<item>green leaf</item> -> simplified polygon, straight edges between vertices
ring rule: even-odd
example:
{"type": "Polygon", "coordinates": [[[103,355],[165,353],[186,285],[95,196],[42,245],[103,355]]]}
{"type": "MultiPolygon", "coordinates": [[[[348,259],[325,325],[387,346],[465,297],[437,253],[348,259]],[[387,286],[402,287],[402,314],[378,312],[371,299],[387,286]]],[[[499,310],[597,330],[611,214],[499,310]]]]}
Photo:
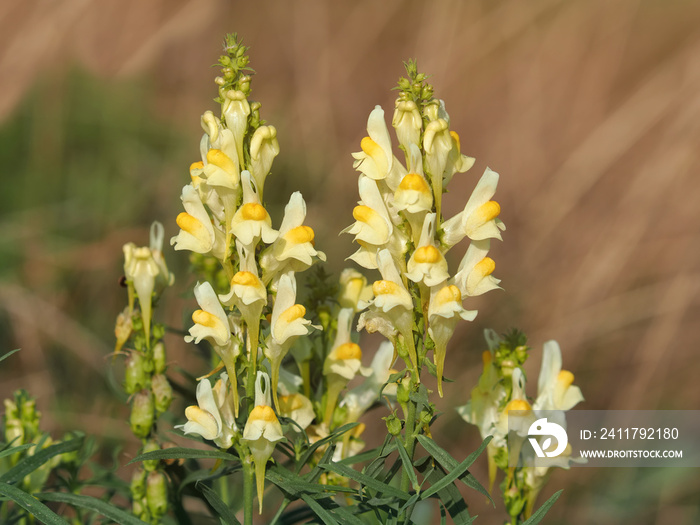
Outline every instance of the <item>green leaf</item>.
{"type": "Polygon", "coordinates": [[[544,517],[549,510],[557,500],[560,496],[563,491],[564,490],[560,490],[552,496],[528,519],[522,525],[535,525],[539,523],[544,517]]]}
{"type": "Polygon", "coordinates": [[[19,349],[15,349],[1,356],[0,357],[0,362],[17,352],[21,350],[19,349]]]}
{"type": "Polygon", "coordinates": [[[325,509],[314,499],[307,495],[302,495],[301,497],[307,504],[326,525],[336,525],[338,523],[330,512],[325,509]]]}
{"type": "Polygon", "coordinates": [[[405,501],[409,499],[410,495],[396,488],[381,482],[381,481],[358,472],[344,465],[336,463],[330,463],[332,464],[322,465],[323,469],[330,470],[347,478],[355,481],[376,491],[405,501]]]}
{"type": "Polygon", "coordinates": [[[66,521],[52,511],[45,505],[29,494],[14,486],[6,483],[0,483],[0,494],[9,498],[14,501],[33,516],[46,525],[69,525],[66,521]]]}
{"type": "Polygon", "coordinates": [[[223,522],[227,525],[241,525],[230,508],[226,505],[216,491],[215,491],[203,483],[197,483],[195,486],[204,496],[209,503],[216,511],[223,522]]]}
{"type": "Polygon", "coordinates": [[[129,464],[141,461],[150,460],[181,459],[220,459],[230,461],[239,461],[238,457],[229,453],[216,450],[206,450],[178,447],[170,448],[149,452],[139,455],[130,461],[129,464]]]}
{"type": "Polygon", "coordinates": [[[308,462],[309,459],[319,447],[324,445],[334,440],[338,437],[356,427],[359,423],[355,422],[343,425],[334,430],[332,433],[324,438],[317,441],[310,446],[301,457],[299,460],[296,471],[297,475],[308,462]]]}
{"type": "Polygon", "coordinates": [[[31,447],[35,446],[35,443],[28,443],[0,451],[0,458],[16,453],[31,447]]]}
{"type": "Polygon", "coordinates": [[[407,473],[414,489],[418,492],[420,492],[419,484],[414,468],[413,464],[404,446],[397,437],[396,439],[397,449],[399,453],[400,458],[403,464],[404,471],[407,473]]]}
{"type": "MultiPolygon", "coordinates": [[[[452,482],[438,492],[437,496],[449,513],[456,525],[471,525],[475,518],[470,516],[467,505],[456,486],[452,482]]],[[[439,467],[431,470],[426,476],[427,480],[433,485],[437,485],[446,473],[439,467]]],[[[423,467],[428,471],[428,464],[424,464],[423,467]]]]}
{"type": "Polygon", "coordinates": [[[72,452],[79,449],[83,442],[83,436],[77,438],[55,444],[48,447],[22,459],[11,469],[0,476],[0,480],[9,483],[13,483],[21,480],[27,475],[40,467],[49,460],[55,456],[65,453],[72,452]]]}
{"type": "MultiPolygon", "coordinates": [[[[449,473],[437,483],[424,492],[423,497],[426,498],[436,493],[459,478],[461,478],[467,471],[467,470],[486,447],[491,439],[489,435],[482,443],[478,449],[471,454],[463,461],[459,464],[449,469],[449,473]]],[[[420,440],[421,444],[429,442],[437,446],[434,442],[425,436],[419,436],[419,438],[425,438],[420,440]]]]}
{"type": "Polygon", "coordinates": [[[362,520],[351,514],[348,507],[342,507],[337,504],[330,498],[315,499],[311,496],[306,494],[301,496],[302,500],[308,505],[325,524],[364,525],[366,524],[362,520]]]}
{"type": "Polygon", "coordinates": [[[340,464],[349,465],[362,462],[370,459],[385,458],[395,451],[397,447],[396,443],[393,442],[381,449],[377,448],[363,452],[359,454],[345,458],[337,462],[340,464]]]}
{"type": "MultiPolygon", "coordinates": [[[[445,468],[448,472],[452,472],[460,466],[454,458],[431,439],[423,435],[418,435],[417,438],[426,451],[445,468]]],[[[463,472],[459,479],[467,486],[479,492],[487,497],[495,508],[495,503],[486,489],[468,472],[463,472]]],[[[488,444],[493,437],[488,435],[479,448],[462,462],[464,463],[468,462],[468,468],[488,444]]]]}
{"type": "Polygon", "coordinates": [[[130,513],[119,508],[110,503],[90,496],[68,493],[40,493],[35,496],[41,500],[67,503],[73,506],[82,508],[96,512],[122,525],[148,525],[147,523],[137,518],[130,513]]]}
{"type": "Polygon", "coordinates": [[[335,485],[329,485],[310,483],[305,481],[297,475],[292,474],[283,468],[276,465],[266,470],[266,478],[272,483],[291,495],[299,498],[303,494],[326,494],[330,492],[342,492],[352,493],[357,492],[352,488],[335,485]]]}

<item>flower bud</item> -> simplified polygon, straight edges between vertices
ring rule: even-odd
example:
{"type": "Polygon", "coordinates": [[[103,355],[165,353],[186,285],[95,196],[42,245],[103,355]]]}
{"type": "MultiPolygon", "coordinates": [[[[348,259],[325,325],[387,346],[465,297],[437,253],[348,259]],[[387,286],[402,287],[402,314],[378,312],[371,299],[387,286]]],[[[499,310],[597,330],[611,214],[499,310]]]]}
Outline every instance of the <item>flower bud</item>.
{"type": "Polygon", "coordinates": [[[147,381],[147,376],[144,355],[136,351],[130,353],[130,354],[126,361],[125,378],[125,382],[124,387],[127,394],[133,394],[145,388],[147,381]]]}
{"type": "Polygon", "coordinates": [[[388,432],[392,435],[397,436],[401,433],[402,425],[401,421],[396,415],[392,414],[382,419],[385,420],[388,432]]]}
{"type": "Polygon", "coordinates": [[[168,410],[173,398],[172,392],[172,388],[167,378],[164,374],[155,374],[151,380],[151,388],[154,396],[156,412],[162,413],[168,410]]]}
{"type": "Polygon", "coordinates": [[[168,490],[166,478],[162,472],[151,472],[148,476],[146,490],[146,496],[148,508],[153,519],[158,520],[166,513],[168,506],[168,490]]]}
{"type": "Polygon", "coordinates": [[[129,308],[127,306],[117,317],[114,331],[116,339],[115,349],[115,353],[120,351],[124,344],[126,343],[130,336],[133,328],[132,318],[129,312],[129,308]]]}
{"type": "Polygon", "coordinates": [[[131,493],[134,500],[134,503],[144,497],[146,493],[146,471],[142,469],[138,469],[133,473],[130,486],[131,493]]]}
{"type": "Polygon", "coordinates": [[[137,437],[144,438],[148,436],[154,421],[154,401],[152,393],[147,390],[142,390],[134,396],[130,419],[130,423],[132,431],[137,437]]]}
{"type": "MultiPolygon", "coordinates": [[[[156,440],[151,439],[146,443],[141,452],[143,454],[161,449],[156,440]]],[[[159,460],[155,459],[156,460],[144,460],[143,465],[146,471],[151,472],[156,470],[158,466],[159,460]]]]}
{"type": "Polygon", "coordinates": [[[153,347],[153,354],[154,372],[157,374],[161,374],[165,372],[166,368],[166,354],[165,347],[162,341],[160,341],[153,347]]]}

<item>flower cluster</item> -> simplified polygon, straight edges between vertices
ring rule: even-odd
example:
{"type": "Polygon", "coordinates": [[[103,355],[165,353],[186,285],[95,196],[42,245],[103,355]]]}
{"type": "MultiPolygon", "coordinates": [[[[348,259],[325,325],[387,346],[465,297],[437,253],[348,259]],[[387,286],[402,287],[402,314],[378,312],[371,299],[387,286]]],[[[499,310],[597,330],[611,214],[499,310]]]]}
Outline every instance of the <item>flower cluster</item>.
{"type": "MultiPolygon", "coordinates": [[[[132,432],[143,441],[143,452],[158,450],[163,446],[156,438],[155,424],[158,416],[168,410],[173,397],[171,385],[166,375],[167,363],[165,346],[163,341],[164,327],[152,321],[153,309],[165,288],[173,284],[174,276],[169,272],[162,253],[164,229],[161,223],[155,221],[150,228],[150,246],[138,247],[131,242],[124,245],[124,282],[128,291],[128,305],[117,318],[115,329],[116,342],[115,353],[126,354],[124,389],[130,395],[131,407],[130,421],[132,432]]],[[[151,523],[158,523],[167,510],[167,484],[165,476],[157,462],[145,462],[143,467],[136,470],[132,479],[131,488],[134,514],[151,523]]]]}
{"type": "Polygon", "coordinates": [[[523,513],[526,520],[532,512],[537,496],[549,477],[552,467],[569,468],[570,463],[579,459],[572,458],[570,445],[562,454],[549,460],[548,466],[525,466],[519,469],[509,468],[509,464],[516,464],[521,451],[519,446],[526,437],[531,424],[540,418],[542,410],[559,425],[566,429],[565,412],[584,400],[579,387],[573,385],[574,377],[570,371],[563,370],[561,351],[556,341],[545,342],[535,401],[528,399],[525,390],[525,376],[522,366],[528,356],[529,349],[522,334],[514,332],[502,338],[488,329],[485,336],[490,348],[482,353],[483,371],[476,386],[472,389],[470,399],[466,405],[458,408],[460,415],[468,422],[478,427],[482,437],[492,436],[488,449],[490,486],[492,486],[499,468],[507,473],[502,486],[507,510],[514,517],[523,513]]]}
{"type": "Polygon", "coordinates": [[[353,153],[355,169],[360,172],[358,184],[360,201],[353,211],[355,222],[343,231],[353,235],[360,248],[349,257],[365,269],[378,269],[382,277],[372,284],[373,298],[363,305],[369,309],[360,316],[359,328],[385,335],[417,375],[428,350],[432,348],[440,396],[446,349],[459,320],[473,320],[478,312],[464,309],[462,300],[498,288],[499,280],[492,276],[496,263],[487,256],[492,238],[501,239],[500,231],[506,229],[499,218],[500,206],[492,200],[498,181],[498,174],[487,168],[462,211],[445,221],[442,216],[442,195],[454,174],[469,171],[475,160],[462,154],[458,134],[450,129],[450,120],[443,102],[433,97],[431,86],[425,82],[426,76],[418,73],[414,61],[405,65],[410,78],[401,78],[392,121],[405,161],[405,165],[394,155],[383,109],[378,106],[370,113],[367,126],[368,136],[361,140],[361,152],[353,153]],[[445,254],[466,236],[471,242],[455,274],[450,273],[445,254]],[[420,335],[414,336],[416,326],[420,335]]]}
{"type": "MultiPolygon", "coordinates": [[[[217,78],[221,116],[207,110],[201,118],[204,133],[200,145],[201,160],[190,166],[191,182],[182,189],[183,212],[176,217],[180,232],[170,240],[175,249],[193,252],[193,263],[208,269],[193,289],[198,306],[192,315],[193,324],[184,340],[198,344],[205,340],[214,351],[213,371],[200,379],[196,391],[197,404],[186,408],[187,423],[178,427],[186,434],[196,434],[224,449],[235,447],[241,458],[249,458],[254,467],[261,509],[266,465],[285,433],[325,437],[340,423],[354,421],[377,400],[390,368],[385,352],[376,372],[361,365],[362,350],[351,338],[351,327],[360,301],[370,298],[365,279],[356,272],[343,273],[340,296],[324,307],[328,315],[322,318],[318,310],[309,312],[297,299],[297,275],[327,257],[314,246],[315,231],[305,223],[306,205],[300,192],[292,193],[279,226],[275,228],[263,199],[265,184],[279,150],[276,129],[260,120],[260,104],[249,100],[251,78],[247,73],[246,48],[233,37],[227,38],[226,55],[221,58],[222,75],[217,78]],[[369,378],[344,399],[340,394],[357,373],[369,378]],[[282,366],[288,355],[297,365],[299,374],[282,366]],[[225,368],[213,386],[209,378],[225,368]],[[312,363],[321,373],[310,374],[312,363]]],[[[356,449],[346,443],[337,450],[343,456],[356,449]]]]}

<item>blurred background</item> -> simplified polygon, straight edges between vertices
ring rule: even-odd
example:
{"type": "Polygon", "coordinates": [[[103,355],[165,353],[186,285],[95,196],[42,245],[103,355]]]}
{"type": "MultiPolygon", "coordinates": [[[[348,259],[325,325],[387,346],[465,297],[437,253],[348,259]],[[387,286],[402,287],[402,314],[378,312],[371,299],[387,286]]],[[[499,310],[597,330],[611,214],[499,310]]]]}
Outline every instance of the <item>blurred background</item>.
{"type": "MultiPolygon", "coordinates": [[[[381,103],[390,118],[403,60],[414,57],[446,104],[464,153],[477,158],[474,169],[454,179],[446,198],[445,215],[457,213],[486,166],[502,174],[497,194],[508,231],[491,252],[505,291],[491,293],[466,305],[480,310],[478,319],[453,338],[448,354],[449,375],[463,385],[473,385],[480,372],[484,327],[502,332],[517,326],[528,334],[533,351],[528,368],[532,396],[544,341],[556,338],[563,349],[564,367],[573,371],[586,399],[579,409],[700,409],[699,355],[700,333],[700,183],[698,179],[700,135],[700,3],[686,0],[481,1],[231,2],[220,0],[35,0],[4,0],[0,10],[0,352],[23,348],[0,366],[0,393],[4,399],[21,386],[37,397],[45,428],[56,435],[75,427],[98,436],[107,448],[128,442],[122,460],[138,448],[125,421],[128,408],[110,392],[107,355],[112,349],[114,319],[127,300],[120,285],[123,243],[148,244],[148,227],[154,219],[165,223],[166,239],[175,234],[181,187],[189,181],[188,166],[198,158],[201,112],[215,107],[214,65],[225,33],[237,31],[251,48],[254,99],[262,102],[262,116],[277,127],[281,148],[265,194],[276,226],[292,190],[302,190],[309,208],[307,223],[316,230],[316,245],[329,255],[328,271],[338,272],[355,248],[339,231],[352,222],[351,211],[359,197],[350,153],[358,150],[370,109],[381,103]]],[[[577,469],[554,473],[541,501],[563,486],[565,492],[545,522],[555,524],[688,524],[700,522],[700,480],[695,469],[577,469]]],[[[442,412],[434,436],[457,457],[467,456],[480,442],[477,429],[461,421],[452,407],[466,403],[469,389],[451,384],[439,404],[442,412]]],[[[166,259],[179,280],[156,315],[171,326],[183,328],[193,282],[186,277],[187,255],[166,250],[166,259]]],[[[168,335],[169,357],[180,366],[202,366],[178,335],[168,335]]],[[[469,502],[482,523],[502,523],[503,508],[493,509],[471,493],[469,502]]],[[[474,474],[486,484],[486,459],[481,458],[474,474]]]]}

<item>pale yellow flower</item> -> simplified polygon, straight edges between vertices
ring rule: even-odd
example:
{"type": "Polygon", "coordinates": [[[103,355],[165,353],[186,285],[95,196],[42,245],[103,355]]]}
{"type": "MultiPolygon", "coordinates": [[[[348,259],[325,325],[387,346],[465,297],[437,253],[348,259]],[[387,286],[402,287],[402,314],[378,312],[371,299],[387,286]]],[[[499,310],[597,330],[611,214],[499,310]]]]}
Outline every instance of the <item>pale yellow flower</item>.
{"type": "Polygon", "coordinates": [[[280,277],[277,288],[277,292],[271,316],[270,338],[265,353],[270,361],[272,382],[272,392],[275,405],[279,410],[279,405],[277,397],[277,390],[281,363],[293,343],[298,337],[306,335],[314,328],[319,328],[312,325],[310,320],[304,318],[306,310],[302,304],[296,304],[296,282],[293,272],[287,272],[280,277]]]}
{"type": "Polygon", "coordinates": [[[255,386],[255,406],[248,417],[243,433],[243,440],[247,443],[254,461],[258,500],[259,500],[259,512],[262,513],[266,465],[272,454],[277,442],[284,439],[281,425],[274,411],[270,405],[270,379],[265,373],[258,371],[255,386]]]}
{"type": "Polygon", "coordinates": [[[275,126],[260,126],[254,133],[251,140],[250,151],[251,158],[250,169],[251,173],[261,200],[262,200],[265,181],[268,174],[271,168],[274,158],[278,155],[280,150],[277,138],[277,132],[275,126]]]}
{"type": "Polygon", "coordinates": [[[443,255],[434,244],[436,213],[426,214],[418,246],[411,256],[407,264],[407,268],[406,277],[415,282],[421,282],[430,287],[434,286],[443,282],[449,278],[448,265],[443,255]]]}
{"type": "Polygon", "coordinates": [[[491,275],[495,269],[495,262],[490,258],[486,256],[490,247],[489,239],[481,241],[473,241],[470,245],[461,262],[457,273],[454,278],[455,284],[459,289],[463,296],[477,296],[494,289],[500,289],[500,280],[495,278],[491,275]]]}
{"type": "Polygon", "coordinates": [[[392,124],[395,129],[399,143],[404,149],[407,153],[412,145],[419,146],[420,140],[420,134],[422,127],[422,118],[415,102],[398,98],[395,103],[395,109],[392,120],[392,124]]]}
{"type": "Polygon", "coordinates": [[[187,250],[206,255],[212,255],[222,260],[225,253],[225,234],[213,224],[202,202],[200,195],[192,185],[183,186],[182,199],[185,211],[177,216],[176,221],[181,230],[177,236],[171,238],[170,244],[174,246],[175,250],[187,250]]]}
{"type": "Polygon", "coordinates": [[[288,271],[300,272],[306,270],[317,260],[326,261],[325,253],[315,250],[314,243],[315,234],[312,228],[303,224],[306,216],[306,204],[300,192],[294,192],[291,196],[289,202],[285,208],[285,214],[279,230],[279,235],[272,245],[262,252],[261,265],[264,271],[263,279],[266,283],[281,273],[288,271]]]}
{"type": "Polygon", "coordinates": [[[249,171],[243,171],[241,175],[243,194],[243,202],[236,212],[231,223],[231,233],[244,245],[253,249],[255,244],[262,238],[263,242],[267,244],[273,243],[278,238],[278,232],[271,227],[271,219],[267,211],[261,203],[258,193],[253,189],[249,171]]]}
{"type": "Polygon", "coordinates": [[[229,394],[228,374],[223,373],[212,390],[209,379],[202,379],[197,386],[196,394],[198,405],[186,407],[185,414],[188,420],[186,424],[174,427],[178,429],[182,429],[185,434],[199,434],[205,439],[214,441],[219,448],[227,449],[232,446],[234,436],[238,431],[235,421],[234,414],[233,398],[229,394]]]}
{"type": "Polygon", "coordinates": [[[479,181],[462,211],[442,224],[442,242],[446,250],[450,248],[467,236],[471,239],[479,241],[491,238],[501,239],[501,230],[505,230],[504,223],[497,217],[500,213],[500,205],[491,199],[495,193],[499,178],[499,174],[487,168],[479,181]]]}
{"type": "Polygon", "coordinates": [[[392,169],[394,158],[392,151],[390,136],[384,118],[384,111],[380,106],[376,106],[369,116],[367,125],[368,137],[363,138],[361,142],[361,152],[353,153],[355,160],[353,167],[368,177],[375,180],[381,180],[386,179],[392,169]]]}
{"type": "Polygon", "coordinates": [[[197,345],[202,339],[206,339],[218,346],[223,347],[229,345],[231,338],[231,333],[228,319],[219,300],[210,283],[206,281],[202,283],[197,283],[194,288],[194,294],[200,308],[192,314],[192,318],[195,324],[189,330],[189,335],[184,337],[186,342],[194,341],[197,345]]]}
{"type": "Polygon", "coordinates": [[[340,289],[338,299],[339,304],[341,308],[351,308],[356,312],[360,309],[358,305],[361,303],[363,304],[372,299],[372,288],[368,285],[365,277],[354,269],[347,268],[342,271],[339,279],[340,285],[340,289]]]}
{"type": "Polygon", "coordinates": [[[247,127],[248,121],[248,117],[251,111],[250,106],[245,94],[241,91],[234,90],[230,90],[225,93],[225,100],[222,107],[222,111],[227,127],[232,133],[235,145],[239,166],[243,165],[244,161],[243,148],[243,142],[247,127]]]}
{"type": "Polygon", "coordinates": [[[437,370],[438,389],[440,397],[442,397],[442,379],[447,345],[455,330],[457,322],[461,319],[473,321],[478,312],[465,310],[462,305],[462,297],[458,288],[454,285],[443,284],[432,288],[428,311],[429,327],[428,331],[435,344],[434,355],[434,360],[437,370]]]}
{"type": "Polygon", "coordinates": [[[538,381],[538,395],[533,405],[534,410],[569,410],[584,399],[579,387],[573,386],[574,376],[570,371],[562,370],[562,359],[560,347],[556,341],[550,340],[544,344],[543,358],[538,381]]]}

